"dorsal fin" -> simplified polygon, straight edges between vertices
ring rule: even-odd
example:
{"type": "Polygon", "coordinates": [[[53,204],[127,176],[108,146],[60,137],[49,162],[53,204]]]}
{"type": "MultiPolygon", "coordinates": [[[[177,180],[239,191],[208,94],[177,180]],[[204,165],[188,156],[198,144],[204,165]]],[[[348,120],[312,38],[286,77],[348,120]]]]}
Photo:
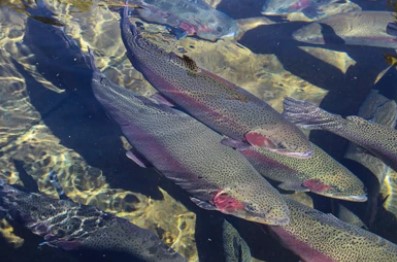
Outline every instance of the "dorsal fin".
{"type": "Polygon", "coordinates": [[[200,68],[199,68],[194,60],[189,57],[185,55],[184,56],[183,54],[182,59],[184,63],[188,69],[194,72],[199,72],[200,68]]]}

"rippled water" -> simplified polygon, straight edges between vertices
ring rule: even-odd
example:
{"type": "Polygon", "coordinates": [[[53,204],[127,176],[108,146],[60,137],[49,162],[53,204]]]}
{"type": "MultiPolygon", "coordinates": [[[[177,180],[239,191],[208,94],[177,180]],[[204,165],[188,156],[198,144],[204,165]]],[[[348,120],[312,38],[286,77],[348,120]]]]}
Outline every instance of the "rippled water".
{"type": "MultiPolygon", "coordinates": [[[[138,71],[134,70],[125,55],[125,49],[120,36],[118,6],[122,4],[115,1],[45,1],[72,40],[68,42],[48,25],[55,22],[29,17],[25,6],[19,1],[0,1],[0,178],[6,178],[9,183],[23,185],[29,191],[35,190],[36,183],[39,191],[53,197],[58,197],[47,178],[49,172],[56,171],[68,196],[76,202],[94,205],[106,211],[128,219],[137,225],[152,230],[166,243],[192,261],[220,261],[224,259],[221,233],[223,220],[222,215],[200,209],[190,202],[188,195],[169,181],[152,170],[140,168],[125,157],[125,150],[130,147],[114,122],[110,120],[93,96],[90,86],[91,75],[79,50],[86,52],[88,47],[95,51],[98,66],[114,81],[143,95],[150,95],[155,91],[138,71]]],[[[283,97],[290,96],[318,103],[325,109],[345,116],[355,114],[374,88],[391,100],[397,100],[396,84],[397,77],[395,68],[391,68],[379,82],[373,85],[377,75],[388,66],[385,56],[396,55],[392,49],[363,46],[335,45],[318,46],[299,43],[292,38],[292,33],[307,23],[299,16],[294,17],[286,24],[278,17],[271,18],[281,23],[259,26],[248,31],[238,40],[228,39],[212,42],[189,37],[178,40],[165,34],[158,44],[167,49],[188,55],[200,65],[248,90],[281,111],[283,97]]],[[[368,225],[370,230],[397,244],[397,213],[396,192],[397,174],[381,164],[375,170],[348,159],[358,160],[345,155],[349,141],[325,132],[311,132],[310,139],[350,169],[364,181],[369,193],[369,201],[361,204],[346,204],[368,225]]],[[[124,261],[116,257],[108,258],[96,253],[70,252],[38,245],[42,240],[16,224],[14,229],[3,219],[0,225],[2,236],[0,243],[1,261],[85,261],[94,257],[99,261],[124,261]]],[[[236,220],[240,233],[246,240],[256,261],[298,261],[297,257],[285,249],[267,233],[260,233],[252,224],[236,220]]],[[[235,19],[260,17],[264,0],[222,0],[216,8],[235,19]]],[[[325,212],[331,212],[336,203],[325,198],[301,193],[294,197],[325,212]]],[[[393,10],[393,1],[368,1],[354,1],[364,10],[393,10]]],[[[167,31],[159,25],[144,24],[149,32],[167,31]]]]}

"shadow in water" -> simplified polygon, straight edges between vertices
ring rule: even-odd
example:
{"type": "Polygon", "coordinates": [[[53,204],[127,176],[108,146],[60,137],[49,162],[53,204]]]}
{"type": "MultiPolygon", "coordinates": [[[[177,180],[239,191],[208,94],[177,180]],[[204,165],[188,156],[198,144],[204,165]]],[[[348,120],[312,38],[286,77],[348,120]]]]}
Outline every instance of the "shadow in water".
{"type": "MultiPolygon", "coordinates": [[[[161,195],[157,188],[158,176],[152,169],[142,169],[131,162],[125,155],[125,151],[120,140],[121,132],[117,124],[108,118],[101,106],[96,100],[91,89],[91,81],[92,73],[85,62],[84,55],[74,41],[65,34],[62,28],[42,23],[28,17],[26,32],[23,43],[33,55],[29,61],[32,64],[36,65],[38,71],[44,78],[65,91],[59,94],[45,88],[15,61],[15,65],[25,78],[31,103],[40,113],[45,124],[49,127],[53,134],[59,138],[64,146],[74,150],[81,155],[88,164],[103,170],[108,182],[113,187],[127,189],[149,195],[153,198],[160,199],[161,195]]],[[[49,15],[47,11],[30,11],[33,13],[37,12],[49,15]]]]}

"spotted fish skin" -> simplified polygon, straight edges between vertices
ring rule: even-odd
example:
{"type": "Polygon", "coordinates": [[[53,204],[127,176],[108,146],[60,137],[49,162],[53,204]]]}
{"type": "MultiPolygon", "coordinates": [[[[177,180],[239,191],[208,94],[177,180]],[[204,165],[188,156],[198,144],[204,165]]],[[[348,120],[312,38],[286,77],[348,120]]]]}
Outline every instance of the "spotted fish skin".
{"type": "Polygon", "coordinates": [[[144,20],[150,22],[169,26],[181,30],[188,35],[195,35],[203,39],[211,41],[215,41],[221,38],[237,36],[239,29],[237,22],[227,15],[211,7],[204,0],[175,0],[171,1],[163,0],[130,0],[131,3],[139,7],[133,10],[144,20]]]}
{"type": "Polygon", "coordinates": [[[248,245],[245,241],[240,235],[236,228],[225,219],[222,226],[222,236],[225,255],[225,262],[253,262],[250,249],[248,245]]]}
{"type": "Polygon", "coordinates": [[[133,92],[109,82],[104,75],[95,69],[92,85],[96,97],[110,115],[120,126],[124,134],[135,149],[162,174],[190,193],[195,203],[204,208],[216,210],[251,221],[267,224],[288,224],[288,208],[280,195],[254,168],[239,152],[221,143],[223,137],[195,119],[184,113],[173,108],[160,104],[156,104],[147,98],[136,96],[133,92]]]}
{"type": "Polygon", "coordinates": [[[122,15],[121,24],[122,37],[127,50],[127,54],[134,67],[139,70],[150,83],[163,95],[174,103],[180,106],[191,115],[216,131],[237,141],[245,141],[256,146],[264,147],[279,153],[301,158],[307,158],[311,156],[312,150],[306,136],[295,126],[285,120],[277,111],[260,99],[232,83],[197,66],[193,60],[186,56],[180,57],[173,53],[168,53],[151,43],[140,34],[135,26],[130,23],[128,16],[128,7],[126,6],[122,15]]]}
{"type": "Polygon", "coordinates": [[[280,155],[260,148],[249,147],[239,150],[262,175],[276,181],[282,182],[281,187],[286,190],[305,191],[310,191],[317,194],[332,198],[358,202],[363,202],[367,200],[366,195],[362,181],[360,180],[346,168],[340,164],[319,147],[312,143],[314,151],[313,157],[306,159],[298,159],[280,155]]]}
{"type": "Polygon", "coordinates": [[[321,109],[315,104],[305,101],[288,98],[284,102],[284,115],[291,121],[302,127],[310,129],[319,129],[328,131],[343,137],[356,144],[364,148],[381,159],[393,169],[397,171],[397,131],[393,128],[375,123],[370,122],[358,116],[349,116],[344,119],[339,115],[333,114],[321,109]]]}
{"type": "Polygon", "coordinates": [[[333,35],[330,35],[326,32],[330,30],[323,30],[324,25],[332,28],[332,34],[335,33],[338,38],[343,40],[344,44],[349,45],[358,45],[379,47],[386,48],[397,48],[397,38],[394,36],[387,33],[386,29],[389,22],[393,22],[395,19],[392,12],[370,11],[365,11],[361,12],[354,12],[336,15],[325,18],[309,24],[305,26],[293,33],[294,39],[302,42],[316,44],[325,44],[326,39],[333,35]]]}
{"type": "Polygon", "coordinates": [[[122,252],[144,261],[158,261],[181,262],[186,261],[183,257],[161,242],[159,238],[150,231],[139,227],[126,220],[100,210],[92,206],[81,205],[68,200],[61,200],[49,198],[41,194],[24,192],[4,183],[4,180],[0,185],[0,209],[6,210],[9,215],[14,219],[20,222],[35,234],[43,237],[48,245],[61,248],[65,250],[90,249],[103,251],[122,252]]]}
{"type": "Polygon", "coordinates": [[[330,214],[326,214],[289,199],[285,199],[291,212],[289,224],[284,226],[273,226],[269,227],[278,237],[283,244],[301,258],[304,262],[340,262],[363,261],[397,261],[397,246],[390,242],[370,232],[353,225],[348,224],[338,219],[330,214]]]}

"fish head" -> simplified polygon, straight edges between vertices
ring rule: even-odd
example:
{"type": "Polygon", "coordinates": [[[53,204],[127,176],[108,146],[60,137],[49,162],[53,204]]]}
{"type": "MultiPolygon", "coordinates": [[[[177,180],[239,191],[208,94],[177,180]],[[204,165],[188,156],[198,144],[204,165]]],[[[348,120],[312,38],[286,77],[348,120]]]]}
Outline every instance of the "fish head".
{"type": "Polygon", "coordinates": [[[222,190],[215,194],[213,201],[214,205],[220,212],[238,217],[248,221],[270,225],[285,225],[289,223],[289,211],[287,206],[278,198],[274,199],[271,195],[269,200],[265,198],[267,194],[255,193],[257,185],[247,183],[249,184],[239,185],[240,190],[231,191],[227,190],[222,190]],[[270,203],[274,200],[274,205],[269,206],[268,203],[270,203]]]}
{"type": "Polygon", "coordinates": [[[323,28],[321,24],[319,23],[311,23],[311,24],[304,26],[293,33],[293,38],[298,41],[306,43],[317,44],[325,44],[326,42],[323,33],[323,28]]]}
{"type": "Polygon", "coordinates": [[[272,0],[274,1],[267,1],[264,5],[262,9],[262,14],[267,15],[286,15],[294,12],[298,12],[310,6],[312,1],[310,0],[286,0],[282,1],[276,0],[272,0]]]}
{"type": "Polygon", "coordinates": [[[218,12],[219,14],[216,16],[211,17],[204,23],[199,25],[196,32],[197,36],[204,39],[211,41],[215,41],[222,38],[232,38],[236,37],[239,29],[236,21],[226,15],[222,13],[218,12]]]}
{"type": "Polygon", "coordinates": [[[326,174],[322,177],[311,179],[305,180],[302,185],[307,188],[312,192],[320,195],[332,198],[355,202],[363,202],[367,201],[367,196],[362,181],[352,174],[353,173],[339,172],[342,170],[336,170],[335,172],[331,172],[326,174]]]}
{"type": "Polygon", "coordinates": [[[292,157],[299,158],[303,159],[312,157],[313,153],[313,149],[307,137],[295,126],[290,124],[287,125],[281,124],[277,125],[269,125],[249,132],[245,134],[245,138],[247,142],[251,145],[255,147],[260,147],[268,150],[275,153],[292,157]]]}

